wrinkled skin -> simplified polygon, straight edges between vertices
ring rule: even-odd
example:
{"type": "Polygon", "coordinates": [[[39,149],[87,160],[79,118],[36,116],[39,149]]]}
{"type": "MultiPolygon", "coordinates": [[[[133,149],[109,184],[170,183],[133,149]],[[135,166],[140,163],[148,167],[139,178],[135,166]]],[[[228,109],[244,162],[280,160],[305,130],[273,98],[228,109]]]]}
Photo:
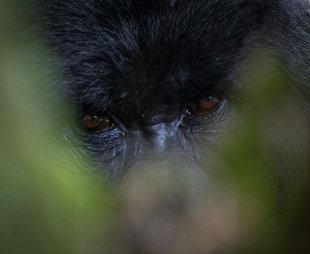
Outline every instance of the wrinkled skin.
{"type": "Polygon", "coordinates": [[[247,89],[246,84],[239,82],[241,69],[246,66],[247,56],[254,51],[269,53],[282,63],[281,67],[296,89],[304,98],[309,98],[310,23],[309,10],[306,1],[296,0],[272,0],[268,1],[254,0],[199,0],[195,1],[183,0],[170,1],[166,0],[96,0],[51,0],[43,3],[45,33],[55,55],[56,62],[62,72],[61,88],[77,109],[79,119],[86,115],[99,116],[110,121],[113,125],[98,133],[87,130],[79,123],[70,127],[65,140],[75,144],[76,154],[89,153],[99,172],[105,172],[110,179],[115,179],[133,165],[155,154],[163,154],[167,159],[171,156],[185,162],[184,167],[198,167],[203,163],[212,163],[212,152],[216,149],[224,134],[228,133],[235,119],[234,98],[233,94],[237,90],[247,89]],[[195,114],[189,105],[212,95],[219,100],[216,110],[203,115],[195,114]],[[76,129],[78,134],[72,134],[76,129]]]}

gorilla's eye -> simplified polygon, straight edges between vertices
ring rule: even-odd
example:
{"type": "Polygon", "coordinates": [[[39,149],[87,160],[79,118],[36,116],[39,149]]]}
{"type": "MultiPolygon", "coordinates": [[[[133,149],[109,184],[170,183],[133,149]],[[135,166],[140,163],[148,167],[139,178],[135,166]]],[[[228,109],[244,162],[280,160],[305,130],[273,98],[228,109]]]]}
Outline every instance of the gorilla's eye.
{"type": "Polygon", "coordinates": [[[197,102],[193,102],[189,103],[189,110],[192,114],[204,116],[210,114],[214,112],[218,109],[220,105],[220,101],[218,98],[211,96],[208,97],[203,99],[198,100],[197,102]]]}
{"type": "Polygon", "coordinates": [[[82,120],[83,124],[87,129],[89,132],[94,133],[100,133],[109,130],[109,129],[114,127],[114,124],[109,121],[111,120],[108,119],[99,117],[95,115],[85,115],[82,120]]]}

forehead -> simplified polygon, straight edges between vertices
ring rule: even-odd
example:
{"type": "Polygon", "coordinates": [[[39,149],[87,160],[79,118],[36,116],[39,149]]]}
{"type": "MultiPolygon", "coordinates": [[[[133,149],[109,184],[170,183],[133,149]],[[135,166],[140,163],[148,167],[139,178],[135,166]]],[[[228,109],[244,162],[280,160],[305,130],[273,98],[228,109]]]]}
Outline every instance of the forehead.
{"type": "Polygon", "coordinates": [[[141,50],[146,48],[176,49],[183,50],[182,55],[193,54],[195,46],[199,49],[211,47],[215,45],[220,48],[233,44],[251,30],[255,24],[260,22],[257,17],[263,4],[256,6],[252,4],[245,4],[244,1],[229,1],[225,0],[217,1],[212,0],[198,1],[177,1],[172,5],[170,1],[143,1],[139,0],[121,1],[99,1],[95,2],[96,13],[90,14],[96,16],[96,22],[98,29],[102,29],[100,34],[112,40],[106,40],[108,44],[120,44],[124,43],[124,49],[137,48],[141,50]],[[189,48],[189,43],[192,47],[190,52],[184,49],[189,48]]]}
{"type": "Polygon", "coordinates": [[[52,0],[49,5],[48,18],[48,26],[51,38],[61,58],[64,68],[70,79],[69,84],[72,94],[81,101],[85,100],[90,105],[102,100],[104,105],[108,104],[103,98],[120,96],[127,94],[148,96],[159,89],[163,94],[162,98],[167,101],[176,94],[175,85],[181,84],[198,86],[199,90],[203,89],[208,90],[215,85],[229,72],[239,50],[242,46],[244,38],[261,23],[266,12],[268,4],[260,1],[233,0],[200,0],[192,1],[178,0],[174,1],[162,0],[152,0],[148,1],[136,0],[93,0],[89,1],[75,0],[60,1],[52,0]]]}
{"type": "MultiPolygon", "coordinates": [[[[165,75],[164,71],[172,68],[177,69],[181,66],[186,69],[181,72],[199,72],[197,76],[201,76],[200,70],[202,65],[208,66],[210,71],[219,64],[223,65],[228,64],[231,60],[230,56],[242,46],[243,39],[261,22],[259,12],[265,5],[244,4],[250,1],[209,1],[167,1],[163,0],[143,1],[139,0],[123,1],[118,0],[114,1],[94,1],[95,12],[91,14],[96,17],[94,25],[89,23],[88,27],[96,27],[90,39],[90,44],[95,43],[94,51],[106,60],[107,65],[112,64],[114,70],[119,70],[118,77],[125,77],[129,75],[135,79],[138,70],[143,73],[142,77],[154,78],[165,75]],[[150,77],[155,69],[156,71],[155,77],[150,77]],[[221,58],[222,54],[227,57],[221,58]],[[159,71],[164,73],[156,73],[159,71]]],[[[86,41],[89,39],[84,37],[86,41]]]]}
{"type": "Polygon", "coordinates": [[[48,21],[49,29],[56,38],[58,45],[72,45],[75,49],[88,47],[88,51],[101,49],[113,59],[113,54],[117,56],[122,52],[124,57],[131,51],[148,54],[153,58],[157,58],[159,50],[164,51],[171,56],[192,56],[204,49],[210,52],[215,49],[224,51],[231,47],[236,46],[241,39],[263,19],[268,5],[259,1],[233,0],[178,0],[174,1],[164,0],[151,0],[147,1],[137,0],[91,0],[87,1],[77,0],[69,0],[65,1],[51,0],[48,6],[48,21]]]}

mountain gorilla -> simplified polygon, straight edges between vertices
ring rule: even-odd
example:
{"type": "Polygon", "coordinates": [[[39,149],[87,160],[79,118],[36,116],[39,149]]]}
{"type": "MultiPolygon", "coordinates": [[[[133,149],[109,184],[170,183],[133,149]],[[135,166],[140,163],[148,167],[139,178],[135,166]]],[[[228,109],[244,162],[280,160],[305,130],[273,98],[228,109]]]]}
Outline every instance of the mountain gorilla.
{"type": "Polygon", "coordinates": [[[247,65],[247,57],[253,52],[260,52],[259,56],[270,54],[281,62],[281,67],[286,79],[293,83],[297,94],[309,99],[310,89],[310,8],[306,0],[152,0],[50,0],[42,2],[44,28],[55,57],[56,63],[62,75],[60,87],[77,109],[79,122],[70,127],[72,131],[67,133],[66,140],[75,144],[76,154],[89,154],[99,173],[104,171],[110,180],[116,179],[128,169],[142,161],[153,156],[159,156],[161,161],[174,156],[185,167],[199,167],[201,163],[212,159],[212,154],[235,118],[234,95],[235,90],[246,90],[248,85],[240,81],[241,72],[247,65]],[[77,130],[77,137],[70,135],[77,130]]]}

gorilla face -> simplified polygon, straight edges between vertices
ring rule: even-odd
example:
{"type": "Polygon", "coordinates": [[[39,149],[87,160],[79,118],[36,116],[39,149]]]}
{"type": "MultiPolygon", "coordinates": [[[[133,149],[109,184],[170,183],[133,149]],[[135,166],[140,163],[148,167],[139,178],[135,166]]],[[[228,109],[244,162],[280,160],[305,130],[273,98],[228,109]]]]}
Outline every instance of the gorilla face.
{"type": "Polygon", "coordinates": [[[227,132],[234,116],[234,99],[232,95],[237,88],[246,89],[246,84],[241,84],[238,78],[246,56],[255,48],[278,43],[270,35],[281,37],[273,17],[281,14],[280,1],[212,0],[186,1],[154,0],[150,1],[134,0],[96,0],[74,0],[61,1],[53,0],[44,3],[45,19],[45,27],[59,66],[63,73],[62,89],[73,102],[79,113],[80,125],[71,127],[78,130],[78,141],[67,139],[76,142],[80,153],[89,153],[98,170],[106,172],[110,178],[114,178],[134,163],[155,154],[173,155],[183,161],[190,161],[198,165],[209,158],[220,142],[223,134],[227,132]]]}

